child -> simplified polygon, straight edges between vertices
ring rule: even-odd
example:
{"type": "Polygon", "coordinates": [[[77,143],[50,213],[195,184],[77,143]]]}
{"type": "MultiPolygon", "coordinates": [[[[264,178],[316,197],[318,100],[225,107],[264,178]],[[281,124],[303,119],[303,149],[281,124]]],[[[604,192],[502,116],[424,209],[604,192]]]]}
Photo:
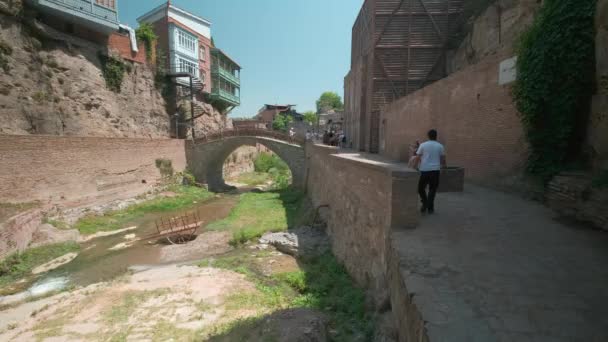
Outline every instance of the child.
{"type": "Polygon", "coordinates": [[[410,145],[409,148],[410,157],[408,163],[408,167],[418,170],[419,164],[418,166],[417,152],[420,145],[420,142],[416,139],[415,143],[410,145]]]}

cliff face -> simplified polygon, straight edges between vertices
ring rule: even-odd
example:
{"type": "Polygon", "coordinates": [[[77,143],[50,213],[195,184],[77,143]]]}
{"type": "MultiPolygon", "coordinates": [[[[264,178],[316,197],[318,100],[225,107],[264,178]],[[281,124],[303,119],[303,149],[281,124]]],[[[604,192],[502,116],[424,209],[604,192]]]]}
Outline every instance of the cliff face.
{"type": "MultiPolygon", "coordinates": [[[[172,113],[168,113],[165,100],[155,85],[155,76],[150,67],[126,61],[123,81],[119,92],[108,90],[99,55],[108,49],[47,28],[51,36],[41,34],[19,19],[5,11],[0,11],[0,134],[33,134],[111,137],[132,137],[167,138],[172,136],[171,121],[172,113]]],[[[205,132],[228,127],[229,121],[209,105],[208,114],[196,121],[197,132],[205,132]]]]}

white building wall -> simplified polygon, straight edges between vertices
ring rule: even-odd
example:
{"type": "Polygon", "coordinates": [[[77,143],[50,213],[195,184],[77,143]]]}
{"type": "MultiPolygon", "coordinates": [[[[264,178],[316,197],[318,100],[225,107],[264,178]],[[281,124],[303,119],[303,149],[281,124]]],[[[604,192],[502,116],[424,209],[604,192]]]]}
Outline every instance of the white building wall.
{"type": "Polygon", "coordinates": [[[206,23],[196,19],[189,15],[185,12],[178,9],[172,6],[169,12],[169,17],[188,27],[202,36],[211,39],[211,30],[210,23],[206,23]]]}
{"type": "MultiPolygon", "coordinates": [[[[192,64],[195,77],[200,77],[199,72],[199,64],[198,60],[199,46],[198,38],[195,36],[171,23],[169,26],[169,46],[170,50],[169,57],[172,70],[177,71],[184,72],[181,67],[182,61],[188,62],[192,64]],[[180,36],[180,32],[191,38],[194,42],[194,51],[185,48],[181,46],[179,38],[180,36]]],[[[185,84],[189,83],[189,78],[178,78],[177,81],[185,84]]]]}

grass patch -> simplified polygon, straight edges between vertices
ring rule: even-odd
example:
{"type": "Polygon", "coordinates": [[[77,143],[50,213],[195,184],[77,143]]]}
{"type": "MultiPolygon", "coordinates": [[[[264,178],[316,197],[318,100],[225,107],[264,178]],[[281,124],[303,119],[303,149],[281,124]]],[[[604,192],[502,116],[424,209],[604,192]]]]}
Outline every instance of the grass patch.
{"type": "Polygon", "coordinates": [[[205,340],[211,342],[221,342],[244,341],[275,342],[277,339],[273,331],[259,331],[259,329],[263,324],[263,318],[259,317],[251,317],[249,318],[241,319],[217,326],[215,326],[208,330],[205,335],[205,340]]]}
{"type": "MultiPolygon", "coordinates": [[[[246,275],[248,279],[255,284],[257,291],[234,294],[226,299],[226,306],[227,310],[249,309],[258,310],[258,315],[265,315],[278,310],[298,308],[309,308],[324,312],[330,319],[330,328],[336,332],[332,337],[333,341],[371,340],[374,330],[373,319],[365,310],[365,296],[363,290],[354,286],[351,278],[344,267],[339,263],[330,252],[315,258],[299,261],[301,271],[278,274],[268,277],[263,275],[247,252],[239,256],[224,257],[217,259],[203,261],[199,266],[220,268],[235,271],[246,275]]],[[[238,335],[244,333],[258,323],[259,318],[235,322],[213,329],[214,340],[223,341],[223,337],[238,335]]]]}
{"type": "Polygon", "coordinates": [[[171,211],[194,206],[198,202],[205,200],[213,196],[212,193],[202,188],[187,186],[173,186],[168,189],[178,194],[174,197],[160,197],[134,205],[122,210],[111,211],[102,215],[89,215],[82,218],[73,226],[83,234],[92,234],[102,231],[112,231],[124,228],[125,224],[141,217],[148,213],[155,212],[162,212],[171,211]]]}
{"type": "Polygon", "coordinates": [[[151,340],[160,342],[163,341],[182,341],[186,342],[191,341],[200,341],[200,333],[192,330],[179,328],[174,324],[169,322],[164,321],[158,323],[154,326],[151,340]]]}
{"type": "Polygon", "coordinates": [[[272,179],[269,173],[263,172],[250,172],[248,173],[244,173],[239,175],[235,180],[236,182],[250,186],[256,186],[265,184],[272,179]]]}
{"type": "Polygon", "coordinates": [[[0,203],[0,222],[1,222],[19,213],[36,207],[41,204],[37,202],[28,202],[26,203],[0,203]]]}
{"type": "Polygon", "coordinates": [[[254,167],[256,172],[261,173],[267,173],[274,184],[274,189],[284,189],[288,187],[291,182],[291,172],[288,166],[281,158],[274,154],[266,153],[261,153],[254,161],[254,167]]]}
{"type": "Polygon", "coordinates": [[[31,273],[32,269],[36,267],[68,253],[79,251],[80,247],[76,242],[68,242],[64,243],[56,244],[29,249],[21,253],[16,253],[9,256],[0,262],[0,288],[23,277],[31,273]]]}
{"type": "Polygon", "coordinates": [[[47,217],[44,217],[42,221],[43,224],[49,224],[58,229],[62,230],[66,230],[70,229],[70,225],[66,222],[61,220],[55,219],[51,219],[47,217]]]}
{"type": "Polygon", "coordinates": [[[229,231],[233,233],[233,238],[231,242],[234,245],[238,245],[259,237],[267,232],[272,232],[285,231],[289,227],[297,224],[303,207],[304,194],[294,189],[288,188],[286,189],[261,193],[246,193],[241,195],[238,203],[227,218],[210,224],[205,229],[219,231],[229,231]]]}
{"type": "Polygon", "coordinates": [[[149,291],[131,291],[124,294],[121,301],[118,305],[112,306],[110,310],[104,314],[104,320],[111,326],[115,326],[119,324],[127,322],[128,320],[133,314],[138,307],[149,299],[155,297],[166,295],[169,291],[165,289],[159,289],[161,290],[149,291]]]}

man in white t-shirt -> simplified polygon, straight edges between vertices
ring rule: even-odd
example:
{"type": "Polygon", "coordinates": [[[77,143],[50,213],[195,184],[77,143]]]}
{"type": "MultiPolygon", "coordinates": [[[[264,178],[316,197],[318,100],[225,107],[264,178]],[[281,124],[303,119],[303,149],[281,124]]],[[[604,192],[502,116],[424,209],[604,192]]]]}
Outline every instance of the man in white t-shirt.
{"type": "Polygon", "coordinates": [[[445,147],[437,141],[437,131],[433,129],[428,132],[429,140],[421,144],[416,153],[419,165],[419,169],[421,174],[418,186],[418,191],[421,198],[422,205],[421,212],[430,214],[434,213],[434,201],[437,189],[439,185],[440,172],[441,168],[446,166],[445,147]],[[428,195],[426,191],[427,185],[429,188],[428,195]]]}

